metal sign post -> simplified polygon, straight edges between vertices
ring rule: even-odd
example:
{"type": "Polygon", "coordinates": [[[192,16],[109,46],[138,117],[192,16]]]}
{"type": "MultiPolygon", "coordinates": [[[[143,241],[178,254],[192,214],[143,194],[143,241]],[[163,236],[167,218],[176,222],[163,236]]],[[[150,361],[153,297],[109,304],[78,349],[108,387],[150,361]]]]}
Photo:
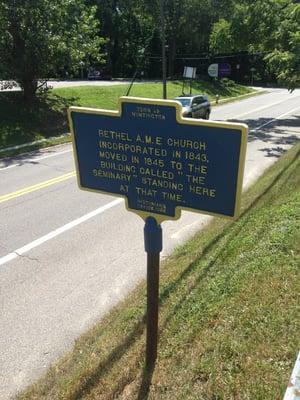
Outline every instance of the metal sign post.
{"type": "Polygon", "coordinates": [[[157,354],[159,282],[159,255],[162,249],[162,230],[160,224],[166,220],[176,220],[181,216],[181,209],[233,219],[237,217],[239,212],[247,138],[247,125],[240,124],[183,118],[181,104],[174,101],[123,97],[119,104],[119,111],[102,110],[74,107],[69,108],[69,118],[72,136],[78,184],[81,189],[124,197],[127,209],[139,215],[145,222],[144,233],[145,249],[147,253],[147,320],[146,367],[149,371],[154,367],[157,354]]]}
{"type": "Polygon", "coordinates": [[[145,251],[147,252],[147,324],[146,347],[146,370],[151,370],[155,363],[157,356],[158,330],[158,319],[159,297],[159,269],[160,253],[162,249],[162,230],[160,225],[158,225],[155,219],[150,217],[145,221],[144,234],[145,251]]]}
{"type": "Polygon", "coordinates": [[[167,81],[166,74],[167,76],[166,56],[166,48],[165,31],[165,27],[164,6],[164,0],[160,0],[160,14],[161,34],[161,38],[162,58],[162,73],[163,93],[163,99],[167,99],[167,81]]]}
{"type": "Polygon", "coordinates": [[[192,79],[196,79],[196,67],[191,67],[185,66],[184,68],[183,77],[184,77],[182,90],[182,94],[184,94],[184,89],[185,79],[189,79],[190,87],[190,96],[192,93],[192,79]]]}

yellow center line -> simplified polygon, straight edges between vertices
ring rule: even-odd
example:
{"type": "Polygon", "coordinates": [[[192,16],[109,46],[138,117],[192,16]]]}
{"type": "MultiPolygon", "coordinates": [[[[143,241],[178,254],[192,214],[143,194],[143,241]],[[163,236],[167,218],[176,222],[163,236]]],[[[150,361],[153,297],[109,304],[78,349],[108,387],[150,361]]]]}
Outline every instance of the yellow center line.
{"type": "Polygon", "coordinates": [[[33,192],[52,185],[58,183],[62,182],[66,180],[75,176],[77,172],[73,171],[71,172],[51,179],[28,187],[26,187],[17,191],[0,196],[0,203],[10,200],[29,193],[33,192]]]}

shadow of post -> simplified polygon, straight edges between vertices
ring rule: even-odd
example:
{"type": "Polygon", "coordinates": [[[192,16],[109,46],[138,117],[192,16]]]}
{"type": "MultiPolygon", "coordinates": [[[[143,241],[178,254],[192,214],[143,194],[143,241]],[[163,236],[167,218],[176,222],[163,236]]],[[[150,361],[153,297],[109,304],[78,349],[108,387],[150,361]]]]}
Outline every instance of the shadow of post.
{"type": "Polygon", "coordinates": [[[155,368],[155,364],[154,364],[149,368],[144,367],[141,384],[138,395],[137,400],[144,400],[148,399],[149,393],[153,375],[155,368]]]}
{"type": "Polygon", "coordinates": [[[145,327],[145,314],[139,322],[133,327],[132,331],[122,343],[118,346],[108,355],[106,359],[99,363],[94,372],[90,374],[90,376],[86,377],[82,386],[74,392],[69,398],[71,400],[78,400],[89,394],[92,390],[98,383],[101,377],[111,369],[115,363],[121,359],[126,352],[136,341],[144,333],[145,327]]]}

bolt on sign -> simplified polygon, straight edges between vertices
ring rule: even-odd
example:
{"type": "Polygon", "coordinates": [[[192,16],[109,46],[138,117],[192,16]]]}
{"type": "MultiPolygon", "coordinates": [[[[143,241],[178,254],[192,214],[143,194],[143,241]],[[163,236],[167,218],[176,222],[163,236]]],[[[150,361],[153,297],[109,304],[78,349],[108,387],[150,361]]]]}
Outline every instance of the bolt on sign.
{"type": "Polygon", "coordinates": [[[154,217],[159,223],[165,220],[179,218],[182,209],[231,218],[235,218],[239,212],[247,136],[247,125],[240,124],[181,118],[181,105],[174,101],[122,97],[119,104],[119,112],[94,109],[71,107],[69,113],[79,188],[125,197],[127,209],[134,212],[145,219],[150,216],[154,217]]]}
{"type": "Polygon", "coordinates": [[[181,103],[174,101],[125,97],[120,97],[118,111],[71,107],[68,112],[71,129],[78,184],[81,189],[124,197],[127,209],[141,216],[145,221],[145,249],[147,253],[147,323],[146,368],[154,367],[157,352],[158,308],[159,254],[162,249],[162,231],[160,225],[164,220],[175,220],[180,218],[181,209],[233,219],[238,216],[240,206],[248,127],[242,124],[182,118],[181,103]]]}

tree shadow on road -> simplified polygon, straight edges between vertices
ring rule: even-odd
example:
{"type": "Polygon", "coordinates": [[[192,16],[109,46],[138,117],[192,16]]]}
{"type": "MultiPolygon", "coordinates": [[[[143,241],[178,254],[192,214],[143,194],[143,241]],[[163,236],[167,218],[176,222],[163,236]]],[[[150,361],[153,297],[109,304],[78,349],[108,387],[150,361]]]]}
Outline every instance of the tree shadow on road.
{"type": "Polygon", "coordinates": [[[240,122],[245,123],[249,126],[248,141],[250,143],[258,140],[269,144],[269,146],[259,150],[266,153],[266,157],[274,157],[279,158],[287,149],[283,146],[289,145],[289,146],[293,145],[300,140],[300,116],[296,115],[289,116],[291,117],[280,119],[268,118],[248,119],[243,121],[237,120],[230,120],[230,122],[240,122]]]}

